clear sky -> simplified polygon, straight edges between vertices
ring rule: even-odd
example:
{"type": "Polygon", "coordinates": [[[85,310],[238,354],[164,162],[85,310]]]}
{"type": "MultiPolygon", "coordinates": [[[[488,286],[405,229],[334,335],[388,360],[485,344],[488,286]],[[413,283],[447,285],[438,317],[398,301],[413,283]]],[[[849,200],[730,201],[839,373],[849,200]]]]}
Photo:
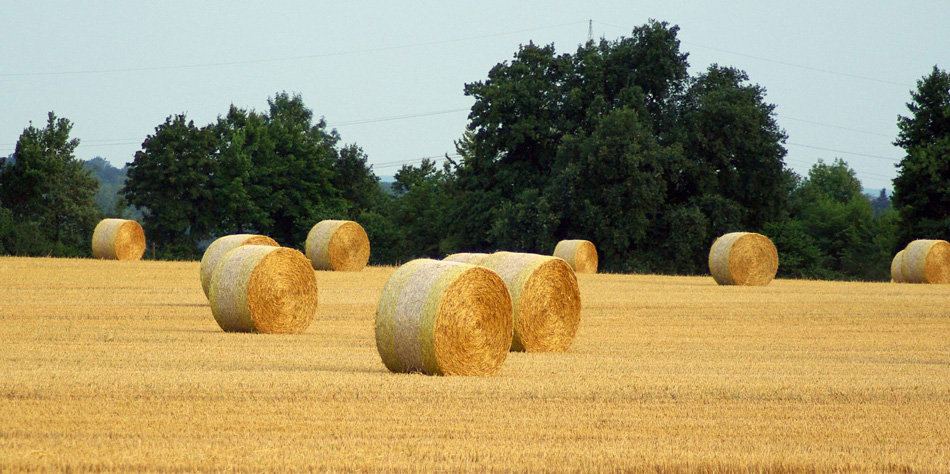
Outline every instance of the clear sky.
{"type": "Polygon", "coordinates": [[[11,2],[4,5],[0,33],[0,157],[12,153],[16,140],[30,122],[42,126],[49,110],[74,122],[73,136],[82,140],[76,154],[84,160],[100,156],[119,166],[129,162],[145,137],[170,114],[184,113],[198,125],[211,123],[232,105],[266,111],[266,100],[280,90],[301,94],[307,106],[338,130],[344,143],[357,143],[365,150],[378,176],[391,176],[401,164],[454,152],[453,141],[461,137],[472,101],[462,93],[464,83],[483,79],[494,64],[510,59],[521,43],[554,43],[559,52],[572,52],[587,39],[590,19],[595,38],[617,39],[651,18],[679,25],[682,50],[688,52],[692,74],[714,63],[741,68],[767,90],[767,101],[777,106],[778,122],[788,133],[788,165],[802,175],[819,159],[845,158],[867,188],[889,187],[902,152],[894,146],[897,114],[905,114],[911,88],[935,66],[950,69],[950,2],[787,1],[779,2],[636,1],[489,1],[469,2],[399,2],[385,1],[321,2],[168,1],[11,2]]]}

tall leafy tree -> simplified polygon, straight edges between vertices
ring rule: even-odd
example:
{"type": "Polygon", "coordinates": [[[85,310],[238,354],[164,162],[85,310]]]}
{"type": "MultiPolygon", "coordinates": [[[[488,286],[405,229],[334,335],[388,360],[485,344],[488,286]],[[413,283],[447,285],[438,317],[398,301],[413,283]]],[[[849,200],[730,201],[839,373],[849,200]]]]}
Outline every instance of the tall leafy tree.
{"type": "Polygon", "coordinates": [[[125,199],[131,204],[144,209],[144,229],[150,241],[160,256],[170,258],[194,258],[198,256],[198,242],[211,236],[218,223],[218,210],[214,199],[213,178],[216,171],[215,157],[218,147],[217,138],[211,126],[198,127],[183,115],[169,116],[142,144],[142,149],[136,153],[133,162],[128,165],[128,176],[123,192],[125,199]]]}
{"type": "Polygon", "coordinates": [[[907,104],[910,116],[898,116],[899,133],[895,145],[904,148],[905,156],[898,165],[898,174],[894,181],[893,204],[899,212],[902,223],[899,245],[903,245],[916,238],[947,238],[950,234],[950,74],[934,66],[932,72],[917,82],[917,89],[911,92],[912,101],[907,104]]]}
{"type": "Polygon", "coordinates": [[[333,186],[333,167],[337,156],[335,148],[339,139],[338,134],[326,130],[326,123],[322,118],[314,123],[312,111],[304,105],[301,96],[278,92],[274,98],[268,100],[269,109],[264,121],[268,142],[253,154],[252,160],[254,173],[250,196],[266,214],[268,225],[260,230],[284,245],[301,247],[305,241],[307,234],[314,224],[323,219],[344,217],[346,213],[346,204],[337,188],[333,186]]]}
{"type": "Polygon", "coordinates": [[[17,142],[12,162],[0,168],[0,201],[10,212],[9,216],[22,228],[29,228],[30,242],[10,251],[29,254],[82,255],[87,253],[88,243],[94,228],[101,215],[95,202],[95,196],[98,190],[98,182],[73,154],[80,141],[70,137],[72,124],[67,118],[58,118],[50,111],[45,128],[30,126],[24,130],[17,142]]]}
{"type": "Polygon", "coordinates": [[[685,202],[700,196],[721,196],[723,206],[732,206],[739,216],[738,221],[725,223],[727,228],[712,229],[714,233],[742,228],[755,231],[785,211],[787,195],[787,178],[784,161],[786,136],[774,119],[774,105],[765,102],[765,89],[757,85],[749,84],[747,74],[740,70],[712,65],[706,71],[695,78],[682,99],[677,138],[689,159],[672,177],[671,201],[685,202]]]}

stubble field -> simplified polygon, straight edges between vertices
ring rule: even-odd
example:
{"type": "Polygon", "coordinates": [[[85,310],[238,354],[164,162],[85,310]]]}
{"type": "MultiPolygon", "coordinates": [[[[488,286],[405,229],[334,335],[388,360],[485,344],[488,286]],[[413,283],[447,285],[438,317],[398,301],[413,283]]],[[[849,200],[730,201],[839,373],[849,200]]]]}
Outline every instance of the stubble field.
{"type": "Polygon", "coordinates": [[[497,376],[474,378],[390,374],[376,353],[373,327],[378,296],[393,267],[368,268],[360,273],[318,273],[320,304],[318,317],[304,336],[225,334],[216,326],[200,286],[197,262],[128,262],[55,259],[0,258],[0,471],[46,470],[181,471],[396,470],[800,472],[847,471],[950,472],[950,286],[776,280],[764,288],[717,287],[711,278],[579,274],[583,305],[581,326],[571,350],[562,354],[511,354],[497,376]]]}

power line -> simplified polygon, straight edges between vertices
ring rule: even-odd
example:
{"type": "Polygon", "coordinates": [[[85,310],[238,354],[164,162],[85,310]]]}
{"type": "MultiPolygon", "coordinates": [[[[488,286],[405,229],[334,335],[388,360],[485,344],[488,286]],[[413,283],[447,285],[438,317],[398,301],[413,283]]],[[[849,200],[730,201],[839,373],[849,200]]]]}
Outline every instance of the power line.
{"type": "Polygon", "coordinates": [[[788,116],[776,115],[779,118],[822,126],[871,135],[893,138],[896,136],[892,134],[887,134],[857,129],[835,125],[812,121],[808,120],[789,117],[788,116]]]}
{"type": "MultiPolygon", "coordinates": [[[[811,71],[869,81],[905,87],[914,87],[904,83],[836,71],[772,59],[709,46],[681,40],[682,43],[696,47],[717,51],[758,60],[811,71]]],[[[595,21],[599,24],[632,32],[632,28],[628,28],[603,22],[595,21]]]]}
{"type": "Polygon", "coordinates": [[[116,73],[169,70],[187,69],[213,67],[254,64],[313,59],[388,51],[469,41],[562,27],[581,24],[585,21],[577,21],[568,23],[504,32],[428,42],[354,50],[294,56],[233,61],[179,65],[86,70],[41,72],[0,73],[0,77],[20,77],[70,75],[116,73]]]}
{"type": "Polygon", "coordinates": [[[876,155],[867,154],[827,148],[795,143],[790,142],[786,142],[787,145],[813,149],[824,151],[828,151],[838,153],[842,153],[851,155],[867,157],[872,158],[885,160],[899,163],[900,159],[876,155]]]}
{"type": "Polygon", "coordinates": [[[462,112],[466,112],[470,110],[469,108],[461,108],[457,109],[453,109],[438,111],[396,116],[383,117],[379,118],[345,121],[326,124],[329,127],[335,127],[353,125],[372,123],[399,120],[430,116],[448,114],[462,112]]]}

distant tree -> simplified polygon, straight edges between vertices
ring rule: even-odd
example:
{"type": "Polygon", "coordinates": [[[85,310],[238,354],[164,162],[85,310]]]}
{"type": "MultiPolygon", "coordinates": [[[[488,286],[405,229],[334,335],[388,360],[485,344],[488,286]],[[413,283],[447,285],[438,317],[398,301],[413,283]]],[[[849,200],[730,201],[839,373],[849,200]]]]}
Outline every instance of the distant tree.
{"type": "Polygon", "coordinates": [[[347,205],[338,189],[332,185],[333,167],[337,156],[335,147],[339,139],[335,132],[327,132],[324,119],[313,122],[313,112],[306,107],[300,96],[279,93],[268,101],[269,109],[264,121],[268,142],[252,154],[253,172],[249,195],[267,216],[268,225],[258,230],[287,246],[303,247],[309,230],[320,220],[345,217],[347,205]]]}
{"type": "Polygon", "coordinates": [[[354,219],[364,212],[376,209],[383,192],[379,185],[379,178],[372,172],[372,166],[367,164],[368,158],[361,148],[354,144],[349,144],[339,150],[331,168],[332,172],[331,184],[339,190],[347,208],[347,215],[350,219],[354,219]]]}
{"type": "Polygon", "coordinates": [[[58,118],[50,111],[45,129],[30,125],[19,137],[11,162],[0,168],[0,201],[9,211],[8,217],[16,223],[21,237],[13,248],[5,246],[7,250],[18,254],[74,256],[86,255],[93,230],[101,215],[94,200],[99,184],[73,154],[80,141],[69,136],[73,125],[68,119],[58,118]]]}
{"type": "Polygon", "coordinates": [[[449,237],[442,242],[468,250],[504,248],[549,253],[559,239],[584,237],[597,241],[605,270],[694,273],[706,271],[706,253],[714,237],[728,230],[757,230],[786,211],[789,183],[784,161],[784,134],[774,119],[774,107],[764,101],[765,89],[749,83],[743,71],[715,66],[691,81],[687,75],[687,53],[681,52],[677,26],[653,21],[634,29],[630,38],[586,43],[573,54],[557,55],[553,46],[522,46],[511,61],[493,66],[486,80],[467,84],[464,91],[475,99],[467,131],[456,146],[462,158],[457,169],[452,211],[465,213],[448,220],[449,237]]]}
{"type": "Polygon", "coordinates": [[[677,139],[683,144],[685,156],[689,158],[677,175],[669,177],[672,183],[671,198],[674,202],[686,202],[697,196],[719,196],[734,203],[733,207],[738,213],[739,221],[728,223],[727,228],[713,229],[714,233],[740,228],[757,229],[786,210],[785,140],[786,136],[777,124],[774,115],[774,105],[764,102],[765,88],[749,84],[747,73],[733,68],[725,68],[714,64],[694,79],[683,99],[677,139]]]}
{"type": "Polygon", "coordinates": [[[892,206],[890,197],[886,193],[886,189],[881,189],[879,195],[875,198],[871,200],[872,208],[873,212],[876,217],[882,214],[891,210],[892,206]]]}
{"type": "Polygon", "coordinates": [[[883,280],[888,278],[894,229],[891,217],[885,216],[875,219],[869,198],[862,193],[862,186],[855,173],[843,160],[837,159],[829,165],[820,160],[810,170],[808,175],[791,194],[791,219],[770,224],[765,230],[776,243],[780,254],[780,274],[784,276],[829,279],[883,280]]]}
{"type": "Polygon", "coordinates": [[[393,187],[397,199],[392,214],[393,220],[401,229],[404,245],[402,259],[423,257],[440,258],[449,251],[444,230],[451,205],[449,188],[452,178],[451,170],[447,165],[440,170],[432,160],[424,159],[419,166],[404,165],[395,173],[393,187]]]}
{"type": "Polygon", "coordinates": [[[182,114],[168,117],[142,144],[142,149],[135,154],[134,161],[128,165],[128,178],[123,189],[123,195],[128,202],[144,210],[144,229],[151,245],[163,258],[195,258],[199,256],[198,242],[211,236],[217,222],[218,213],[213,193],[212,181],[216,168],[214,158],[217,148],[217,139],[211,127],[197,127],[182,114]]]}
{"type": "Polygon", "coordinates": [[[911,92],[911,102],[907,104],[911,116],[898,116],[899,133],[894,145],[904,148],[905,156],[898,165],[898,174],[894,181],[893,204],[898,211],[902,222],[898,246],[902,246],[915,238],[950,238],[950,74],[934,65],[933,72],[917,81],[917,89],[911,92]]]}

